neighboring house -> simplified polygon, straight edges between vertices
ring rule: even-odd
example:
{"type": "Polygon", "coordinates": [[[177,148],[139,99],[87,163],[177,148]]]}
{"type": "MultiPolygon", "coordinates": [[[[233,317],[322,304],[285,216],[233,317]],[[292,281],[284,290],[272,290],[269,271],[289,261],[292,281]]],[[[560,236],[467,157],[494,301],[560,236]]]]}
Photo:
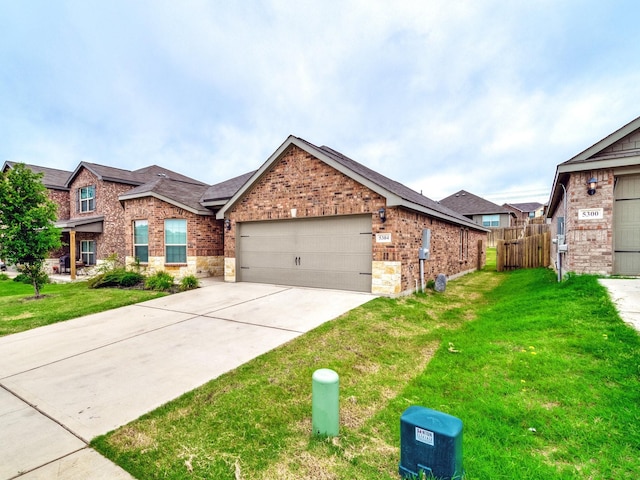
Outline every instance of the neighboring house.
{"type": "Polygon", "coordinates": [[[569,272],[613,275],[640,275],[640,116],[634,120],[557,167],[546,217],[551,220],[552,234],[562,246],[559,256],[557,243],[551,247],[555,265],[562,273],[569,272]]]}
{"type": "MultiPolygon", "coordinates": [[[[32,171],[44,174],[43,182],[49,191],[49,196],[58,205],[58,220],[55,225],[62,229],[63,250],[52,252],[47,262],[49,271],[60,264],[59,257],[71,254],[83,265],[93,266],[113,255],[129,264],[139,262],[140,266],[151,271],[166,270],[178,277],[186,275],[223,275],[223,243],[222,222],[215,219],[215,209],[200,206],[200,199],[210,189],[215,187],[155,165],[132,171],[82,161],[73,172],[28,165],[32,171]]],[[[14,163],[6,161],[4,169],[11,168],[14,163]]]]}
{"type": "Polygon", "coordinates": [[[514,213],[518,222],[521,223],[529,219],[543,216],[544,212],[544,205],[538,202],[531,202],[527,203],[507,203],[503,204],[504,208],[514,213]]]}
{"type": "Polygon", "coordinates": [[[244,281],[353,290],[392,295],[413,291],[441,273],[453,278],[483,266],[488,230],[462,215],[382,175],[327,147],[319,147],[291,135],[259,169],[214,185],[209,185],[157,166],[132,171],[83,162],[72,173],[29,166],[45,174],[45,184],[58,205],[59,221],[67,251],[52,254],[50,268],[58,264],[58,256],[68,252],[83,264],[96,265],[114,253],[128,265],[136,264],[150,272],[165,270],[177,277],[188,275],[223,275],[226,281],[244,281]]]}
{"type": "Polygon", "coordinates": [[[432,279],[441,272],[451,278],[476,269],[478,265],[484,265],[487,230],[452,210],[382,175],[327,147],[318,147],[300,138],[290,136],[220,209],[216,218],[225,221],[224,262],[226,281],[246,281],[353,290],[383,294],[397,294],[416,290],[424,279],[432,279]],[[430,258],[424,261],[424,278],[420,277],[419,250],[430,233],[430,258]]]}
{"type": "Polygon", "coordinates": [[[516,214],[504,207],[498,205],[464,190],[461,190],[439,201],[439,203],[467,217],[478,224],[488,228],[497,228],[510,227],[516,214]]]}
{"type": "MultiPolygon", "coordinates": [[[[95,265],[98,260],[103,260],[114,254],[123,261],[132,252],[128,247],[129,226],[125,214],[125,209],[121,201],[120,196],[140,186],[157,183],[159,179],[169,179],[190,185],[194,189],[206,190],[206,184],[155,165],[132,171],[85,162],[81,162],[65,183],[70,193],[70,214],[68,218],[60,218],[57,225],[63,229],[63,235],[75,236],[76,258],[86,265],[95,265]]],[[[172,218],[183,219],[181,212],[174,212],[172,218]]]]}
{"type": "Polygon", "coordinates": [[[222,276],[224,271],[224,242],[223,221],[215,219],[215,212],[231,197],[253,172],[211,186],[175,178],[171,175],[162,176],[128,191],[118,197],[124,209],[123,216],[126,261],[128,265],[138,263],[152,272],[164,270],[177,277],[181,277],[191,274],[197,275],[222,276]]]}

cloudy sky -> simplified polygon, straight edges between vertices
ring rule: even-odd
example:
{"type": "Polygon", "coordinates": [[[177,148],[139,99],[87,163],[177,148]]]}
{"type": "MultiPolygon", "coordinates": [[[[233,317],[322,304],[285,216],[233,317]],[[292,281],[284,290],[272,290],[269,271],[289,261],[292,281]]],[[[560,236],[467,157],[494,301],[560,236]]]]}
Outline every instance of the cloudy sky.
{"type": "Polygon", "coordinates": [[[258,168],[290,134],[333,148],[437,201],[463,188],[498,203],[547,200],[557,164],[563,162],[640,115],[640,2],[628,1],[356,0],[243,0],[0,0],[0,159],[72,170],[83,160],[132,170],[155,163],[212,184],[258,168]]]}

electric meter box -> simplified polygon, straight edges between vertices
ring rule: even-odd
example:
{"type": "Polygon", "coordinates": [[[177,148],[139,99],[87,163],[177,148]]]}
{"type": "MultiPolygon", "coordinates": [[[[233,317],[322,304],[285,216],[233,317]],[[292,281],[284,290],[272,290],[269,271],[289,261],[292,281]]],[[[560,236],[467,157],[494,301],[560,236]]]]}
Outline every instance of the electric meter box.
{"type": "Polygon", "coordinates": [[[442,480],[460,480],[463,474],[462,455],[462,437],[463,425],[460,419],[438,411],[419,406],[411,406],[404,411],[401,417],[401,439],[399,473],[402,478],[420,478],[421,474],[429,475],[442,480]]]}

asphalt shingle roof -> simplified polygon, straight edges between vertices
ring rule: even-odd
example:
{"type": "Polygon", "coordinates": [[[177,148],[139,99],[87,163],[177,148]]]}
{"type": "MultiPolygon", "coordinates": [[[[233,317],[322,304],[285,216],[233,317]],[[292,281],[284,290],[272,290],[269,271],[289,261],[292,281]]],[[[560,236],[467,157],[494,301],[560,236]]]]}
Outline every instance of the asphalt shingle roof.
{"type": "Polygon", "coordinates": [[[136,197],[145,196],[151,194],[169,199],[184,206],[188,207],[192,210],[209,214],[210,212],[200,204],[200,199],[208,187],[206,184],[195,184],[166,177],[156,177],[151,181],[136,187],[126,192],[119,197],[122,199],[126,199],[130,197],[136,197]]]}
{"type": "Polygon", "coordinates": [[[210,202],[230,199],[256,171],[252,171],[208,187],[200,199],[201,202],[210,202]]]}
{"type": "Polygon", "coordinates": [[[415,191],[398,182],[387,177],[367,167],[337,151],[327,146],[318,147],[303,139],[298,138],[303,142],[315,148],[320,150],[335,161],[348,168],[352,171],[390,192],[407,201],[440,213],[453,219],[468,223],[469,219],[465,217],[458,212],[415,191]]]}
{"type": "MultiPolygon", "coordinates": [[[[71,176],[72,172],[63,170],[39,166],[35,165],[25,164],[33,173],[43,173],[43,183],[47,188],[58,189],[65,189],[67,180],[71,176]]],[[[12,162],[8,161],[4,164],[12,168],[19,162],[12,162]]]]}
{"type": "Polygon", "coordinates": [[[497,214],[512,213],[507,209],[464,190],[459,191],[441,200],[440,203],[441,204],[464,215],[489,214],[497,214]]]}
{"type": "Polygon", "coordinates": [[[511,203],[505,204],[519,210],[522,212],[533,212],[542,207],[542,204],[538,202],[531,202],[527,203],[511,203]]]}
{"type": "Polygon", "coordinates": [[[156,165],[154,165],[133,171],[86,162],[81,162],[67,181],[67,186],[69,186],[79,171],[84,167],[89,170],[101,180],[134,185],[141,185],[159,178],[169,178],[186,182],[198,185],[206,185],[204,183],[156,165]]]}

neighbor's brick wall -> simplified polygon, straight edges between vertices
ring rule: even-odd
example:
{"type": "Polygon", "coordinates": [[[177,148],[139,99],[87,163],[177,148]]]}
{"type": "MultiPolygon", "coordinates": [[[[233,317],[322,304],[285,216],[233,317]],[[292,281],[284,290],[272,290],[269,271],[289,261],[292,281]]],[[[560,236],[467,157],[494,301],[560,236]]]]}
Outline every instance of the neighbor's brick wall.
{"type": "MultiPolygon", "coordinates": [[[[225,233],[225,278],[232,281],[235,277],[235,222],[291,218],[291,209],[295,208],[297,218],[372,213],[372,252],[375,271],[393,270],[386,278],[396,278],[397,262],[402,262],[399,285],[391,288],[394,293],[415,289],[415,280],[419,278],[418,250],[421,245],[423,228],[432,228],[432,260],[427,262],[426,279],[433,278],[439,273],[453,276],[476,268],[478,251],[477,242],[481,238],[486,246],[486,234],[469,229],[469,246],[467,258],[460,260],[459,255],[460,227],[402,209],[386,208],[385,199],[361,184],[348,177],[301,149],[291,146],[264,176],[260,183],[248,192],[243,199],[228,212],[232,225],[231,231],[225,233]],[[392,243],[375,243],[375,234],[392,232],[392,243]],[[382,224],[377,213],[382,206],[387,210],[387,221],[382,224]]],[[[482,265],[486,255],[481,251],[482,265]]]]}
{"type": "Polygon", "coordinates": [[[479,253],[482,267],[486,262],[486,254],[487,234],[476,230],[464,228],[409,210],[393,208],[388,212],[385,227],[387,231],[392,232],[392,243],[382,247],[383,253],[383,259],[400,261],[402,265],[401,279],[402,291],[414,290],[417,283],[420,288],[420,267],[418,253],[422,245],[422,229],[431,229],[431,246],[430,259],[424,262],[424,270],[425,282],[436,277],[440,273],[444,273],[449,279],[477,268],[479,253]],[[464,250],[460,253],[461,229],[465,232],[463,236],[466,243],[464,250]],[[482,248],[478,250],[478,240],[482,240],[482,248]]]}
{"type": "Polygon", "coordinates": [[[100,181],[88,170],[83,168],[75,178],[70,187],[70,218],[78,218],[98,216],[104,215],[103,232],[94,236],[96,243],[96,260],[102,260],[115,253],[123,260],[126,254],[126,245],[122,227],[124,220],[124,210],[118,199],[119,195],[133,188],[133,186],[119,183],[100,181]],[[78,195],[78,189],[95,184],[95,211],[83,213],[79,212],[78,195]]]}
{"type": "Polygon", "coordinates": [[[126,244],[126,250],[129,261],[133,262],[133,220],[147,220],[149,225],[149,250],[150,264],[154,264],[154,269],[179,269],[179,276],[186,274],[200,274],[223,275],[223,222],[215,219],[215,216],[198,215],[153,197],[125,200],[123,227],[121,232],[126,244]],[[164,239],[164,223],[165,219],[187,219],[187,262],[190,267],[186,270],[178,266],[172,267],[164,265],[165,250],[164,239]]]}
{"type": "Polygon", "coordinates": [[[69,191],[66,190],[48,189],[48,195],[50,200],[56,204],[57,208],[57,220],[64,220],[69,219],[70,213],[70,202],[69,200],[70,196],[69,191]]]}

